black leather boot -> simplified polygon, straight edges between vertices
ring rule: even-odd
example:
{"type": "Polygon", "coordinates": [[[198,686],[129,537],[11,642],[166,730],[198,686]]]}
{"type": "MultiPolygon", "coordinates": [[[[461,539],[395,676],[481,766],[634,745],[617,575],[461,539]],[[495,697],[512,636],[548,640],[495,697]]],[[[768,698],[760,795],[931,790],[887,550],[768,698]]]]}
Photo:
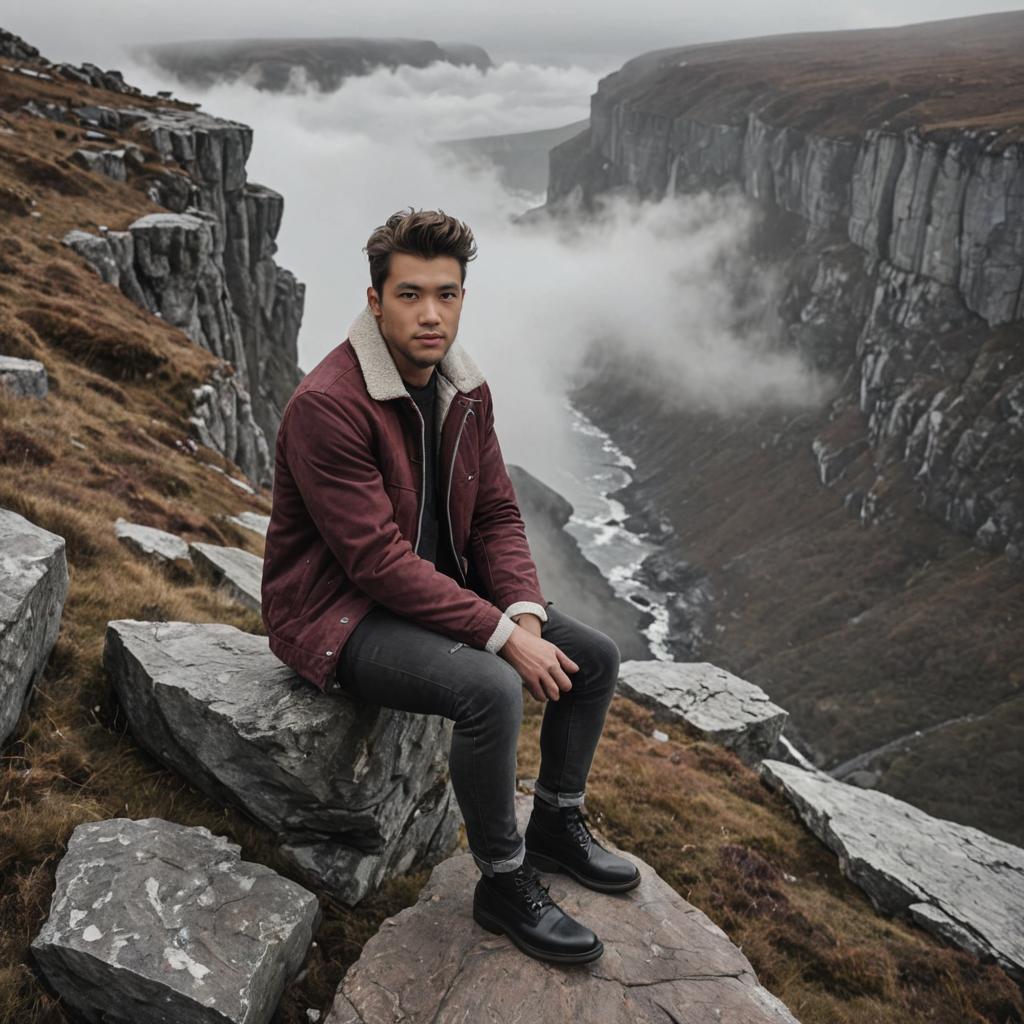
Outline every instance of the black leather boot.
{"type": "Polygon", "coordinates": [[[526,954],[537,959],[562,964],[575,964],[593,961],[602,955],[604,947],[593,931],[581,924],[561,909],[541,883],[535,868],[526,861],[514,871],[497,873],[493,876],[481,875],[474,891],[473,917],[484,929],[497,934],[504,933],[526,954]]]}
{"type": "Polygon", "coordinates": [[[553,872],[564,871],[589,888],[603,892],[625,892],[637,886],[642,876],[633,863],[605,849],[589,831],[581,806],[556,807],[535,796],[533,810],[525,833],[526,857],[538,870],[553,872]]]}

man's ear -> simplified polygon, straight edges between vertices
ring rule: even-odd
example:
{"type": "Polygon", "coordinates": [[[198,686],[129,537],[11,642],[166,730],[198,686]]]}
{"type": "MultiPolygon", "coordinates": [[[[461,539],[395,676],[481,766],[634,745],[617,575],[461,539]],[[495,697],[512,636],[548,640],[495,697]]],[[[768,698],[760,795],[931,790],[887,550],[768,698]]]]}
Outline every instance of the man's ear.
{"type": "Polygon", "coordinates": [[[374,315],[378,317],[382,316],[382,309],[378,294],[372,286],[367,287],[367,303],[374,315]]]}

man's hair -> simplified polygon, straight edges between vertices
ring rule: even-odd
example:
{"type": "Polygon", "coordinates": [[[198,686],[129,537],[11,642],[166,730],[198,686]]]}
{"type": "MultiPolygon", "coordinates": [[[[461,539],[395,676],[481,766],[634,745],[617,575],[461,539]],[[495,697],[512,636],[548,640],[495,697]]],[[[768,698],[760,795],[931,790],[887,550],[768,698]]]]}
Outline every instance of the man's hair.
{"type": "Polygon", "coordinates": [[[408,212],[400,211],[391,215],[384,224],[374,229],[364,249],[369,258],[371,285],[383,300],[383,287],[389,273],[390,257],[393,252],[402,252],[429,258],[448,255],[459,261],[461,273],[461,285],[465,283],[467,262],[476,256],[476,246],[471,229],[466,224],[439,210],[425,210],[415,211],[410,207],[408,212]]]}

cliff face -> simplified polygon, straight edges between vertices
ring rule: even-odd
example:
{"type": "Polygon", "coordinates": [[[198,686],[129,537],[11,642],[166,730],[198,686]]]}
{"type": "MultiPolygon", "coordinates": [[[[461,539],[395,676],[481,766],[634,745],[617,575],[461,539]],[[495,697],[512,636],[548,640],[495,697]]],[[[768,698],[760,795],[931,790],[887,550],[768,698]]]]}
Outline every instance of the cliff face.
{"type": "Polygon", "coordinates": [[[770,322],[782,322],[776,341],[837,380],[836,392],[817,410],[758,408],[726,417],[652,402],[629,359],[615,350],[594,353],[589,380],[572,397],[641,467],[620,497],[643,531],[647,520],[667,515],[674,532],[664,543],[670,628],[676,658],[713,662],[763,687],[791,716],[786,728],[818,766],[946,817],[1021,844],[1020,672],[1019,622],[1024,611],[1024,335],[1021,285],[1024,262],[1024,15],[1017,13],[872,32],[802,34],[667,50],[641,56],[602,81],[592,100],[590,129],[552,150],[548,210],[578,217],[616,193],[652,200],[702,189],[721,190],[759,208],[752,257],[772,263],[784,285],[770,322]],[[713,597],[705,607],[676,601],[696,574],[713,597]]]}
{"type": "Polygon", "coordinates": [[[270,480],[273,444],[284,405],[302,375],[297,365],[297,340],[304,298],[304,286],[273,260],[284,201],[276,191],[246,181],[245,166],[253,136],[248,126],[195,111],[94,108],[76,111],[79,116],[94,121],[107,131],[128,134],[155,149],[168,170],[152,176],[147,194],[172,213],[144,215],[123,232],[106,232],[100,236],[75,231],[65,240],[93,263],[106,281],[117,284],[126,295],[182,329],[194,341],[233,364],[238,383],[251,399],[252,415],[265,437],[248,436],[236,450],[224,452],[260,483],[270,480]]]}
{"type": "MultiPolygon", "coordinates": [[[[552,151],[548,203],[554,209],[590,208],[601,195],[622,192],[647,200],[705,189],[732,189],[760,205],[771,219],[788,218],[789,235],[777,257],[787,260],[788,289],[781,306],[789,342],[819,366],[848,371],[849,391],[834,411],[855,400],[862,417],[823,430],[812,446],[824,483],[842,488],[848,505],[866,525],[886,514],[884,466],[902,461],[918,483],[920,506],[982,546],[1020,560],[1024,554],[1024,347],[1019,343],[1024,309],[1024,155],[1017,102],[1024,94],[1024,73],[1011,67],[1024,37],[1024,17],[1006,15],[996,25],[986,18],[958,21],[985,24],[985,40],[998,29],[1002,40],[974,59],[996,77],[1004,60],[1016,87],[989,97],[990,118],[982,102],[966,127],[949,123],[950,81],[965,70],[932,53],[932,88],[927,95],[913,85],[920,68],[901,66],[895,54],[888,81],[881,82],[854,68],[858,52],[835,42],[833,81],[820,69],[831,53],[816,33],[816,85],[800,75],[803,37],[768,38],[776,63],[762,63],[751,43],[740,55],[723,45],[664,51],[638,59],[602,81],[593,99],[589,130],[552,151]],[[843,484],[853,462],[871,460],[876,478],[855,489],[843,484]],[[844,101],[855,113],[838,124],[836,111],[844,101]],[[787,64],[785,40],[798,40],[787,64]],[[732,94],[715,92],[725,82],[732,94]]],[[[834,33],[830,38],[861,37],[870,33],[834,33]]]]}

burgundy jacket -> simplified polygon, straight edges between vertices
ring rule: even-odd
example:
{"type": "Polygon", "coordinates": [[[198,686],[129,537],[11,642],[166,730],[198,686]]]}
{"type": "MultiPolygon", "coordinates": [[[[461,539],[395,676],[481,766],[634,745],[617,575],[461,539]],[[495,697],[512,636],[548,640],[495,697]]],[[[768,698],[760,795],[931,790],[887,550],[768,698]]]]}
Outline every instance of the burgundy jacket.
{"type": "Polygon", "coordinates": [[[272,510],[267,534],[262,582],[262,615],[273,654],[322,690],[332,686],[338,658],[349,636],[369,610],[377,604],[452,639],[496,654],[516,626],[509,616],[529,610],[546,622],[546,608],[513,489],[495,433],[490,389],[477,366],[456,340],[436,369],[440,509],[438,543],[450,543],[462,574],[461,582],[438,571],[432,563],[416,554],[422,518],[424,450],[424,423],[418,407],[406,388],[368,305],[351,325],[349,336],[304,377],[286,405],[277,435],[272,510]]]}

